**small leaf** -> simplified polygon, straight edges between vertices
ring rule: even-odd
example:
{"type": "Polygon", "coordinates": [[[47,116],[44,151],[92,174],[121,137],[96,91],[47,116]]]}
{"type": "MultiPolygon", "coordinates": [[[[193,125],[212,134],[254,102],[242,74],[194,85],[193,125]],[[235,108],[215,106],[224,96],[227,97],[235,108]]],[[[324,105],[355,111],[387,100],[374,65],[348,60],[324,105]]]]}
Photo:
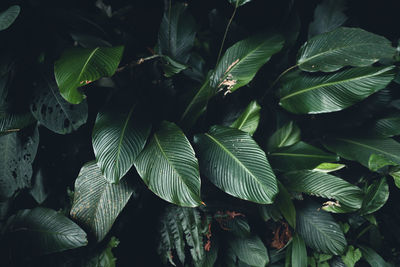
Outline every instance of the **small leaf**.
{"type": "Polygon", "coordinates": [[[79,226],[63,215],[53,210],[40,207],[30,210],[22,210],[7,220],[6,235],[10,243],[8,243],[13,254],[20,255],[24,255],[27,253],[35,256],[52,253],[85,246],[87,243],[86,234],[79,226]]]}
{"type": "Polygon", "coordinates": [[[352,68],[329,74],[312,75],[303,72],[296,75],[291,75],[291,79],[286,79],[279,92],[281,106],[292,113],[301,114],[313,114],[339,111],[349,107],[376,92],[386,87],[392,80],[395,74],[393,65],[388,67],[370,67],[352,68]]]}
{"type": "Polygon", "coordinates": [[[343,253],[347,245],[347,243],[343,233],[340,227],[329,213],[319,209],[319,205],[309,201],[306,206],[297,209],[297,230],[299,234],[304,240],[307,246],[319,252],[336,255],[339,255],[343,253]]]}
{"type": "Polygon", "coordinates": [[[278,181],[278,184],[279,192],[277,196],[276,203],[280,211],[286,220],[293,229],[297,228],[296,227],[296,211],[292,201],[289,193],[285,187],[278,181]]]}
{"type": "Polygon", "coordinates": [[[261,108],[259,104],[255,101],[252,101],[246,108],[244,111],[236,120],[230,127],[235,128],[248,133],[252,136],[257,129],[259,123],[260,117],[260,112],[261,108]]]}
{"type": "Polygon", "coordinates": [[[362,255],[361,251],[357,248],[356,250],[353,246],[349,245],[347,251],[345,255],[341,256],[341,258],[344,263],[346,267],[354,267],[357,262],[361,259],[362,255]]]}
{"type": "Polygon", "coordinates": [[[394,171],[389,174],[393,177],[396,187],[397,186],[400,190],[400,170],[396,170],[398,171],[394,171]]]}
{"type": "Polygon", "coordinates": [[[368,166],[370,170],[375,172],[386,166],[394,166],[399,165],[394,162],[388,159],[382,155],[378,154],[372,154],[369,159],[368,164],[368,166]]]}
{"type": "Polygon", "coordinates": [[[273,152],[268,155],[270,161],[273,168],[282,171],[293,171],[306,169],[310,170],[316,168],[320,164],[326,162],[337,161],[340,159],[337,156],[310,145],[301,141],[292,146],[280,148],[273,152]]]}
{"type": "Polygon", "coordinates": [[[137,171],[150,190],[163,199],[174,204],[182,206],[195,207],[201,205],[200,192],[200,179],[198,163],[193,148],[182,131],[173,123],[164,121],[143,150],[136,159],[135,164],[137,171]]]}
{"type": "Polygon", "coordinates": [[[267,147],[269,151],[273,151],[278,148],[289,146],[294,144],[300,141],[300,136],[301,132],[299,127],[292,121],[290,121],[282,127],[280,128],[269,138],[267,147]]]}
{"type": "Polygon", "coordinates": [[[229,3],[236,7],[242,6],[243,5],[247,3],[253,1],[251,0],[228,0],[229,3]]]}
{"type": "Polygon", "coordinates": [[[18,16],[20,12],[20,6],[16,5],[12,5],[14,6],[11,6],[6,10],[2,12],[0,12],[0,31],[4,30],[10,27],[14,22],[18,16]]]}
{"type": "Polygon", "coordinates": [[[219,126],[213,126],[207,134],[199,134],[194,137],[194,141],[196,145],[199,156],[201,169],[205,176],[209,178],[218,188],[231,195],[242,199],[251,201],[262,204],[269,204],[273,202],[278,190],[275,176],[270,167],[265,154],[253,139],[246,133],[236,129],[219,126]]]}
{"type": "Polygon", "coordinates": [[[129,111],[114,109],[107,109],[99,112],[93,129],[92,140],[94,153],[102,173],[110,183],[117,183],[129,170],[133,165],[136,158],[144,147],[150,132],[151,126],[149,122],[145,122],[138,113],[138,109],[132,106],[129,111]]]}
{"type": "Polygon", "coordinates": [[[246,238],[240,238],[236,237],[229,240],[229,245],[230,249],[237,258],[248,265],[256,267],[262,267],[266,266],[269,260],[267,249],[261,240],[258,236],[254,235],[246,238]]]}
{"type": "Polygon", "coordinates": [[[361,215],[371,214],[372,213],[378,210],[385,204],[388,199],[389,195],[389,188],[385,178],[381,178],[380,180],[377,180],[368,187],[364,200],[362,204],[362,207],[360,211],[361,215]]]}
{"type": "Polygon", "coordinates": [[[180,63],[174,60],[167,56],[163,56],[164,62],[163,67],[164,71],[164,75],[167,77],[171,77],[176,74],[177,74],[184,70],[188,68],[188,66],[180,63]]]}
{"type": "Polygon", "coordinates": [[[327,173],[337,171],[345,167],[346,167],[346,165],[337,163],[322,163],[319,165],[314,169],[312,170],[316,171],[323,172],[327,173]]]}
{"type": "Polygon", "coordinates": [[[114,74],[120,62],[124,48],[121,45],[116,47],[100,47],[88,49],[89,48],[73,48],[65,51],[55,63],[54,70],[56,81],[62,96],[69,102],[73,104],[80,104],[85,97],[83,93],[78,90],[78,88],[87,84],[95,81],[103,77],[109,77],[114,74]]]}
{"type": "Polygon", "coordinates": [[[133,189],[128,183],[126,179],[117,184],[110,184],[103,176],[96,162],[92,161],[83,166],[75,182],[75,191],[73,204],[70,213],[71,217],[86,229],[92,233],[99,243],[106,235],[111,228],[115,220],[126,204],[133,193],[133,189]]]}
{"type": "Polygon", "coordinates": [[[304,44],[299,51],[297,63],[300,69],[305,71],[312,72],[322,71],[325,72],[332,72],[340,69],[345,66],[362,67],[371,65],[381,59],[388,58],[393,58],[395,54],[395,48],[391,46],[391,42],[384,37],[374,34],[358,28],[353,28],[341,27],[337,29],[314,37],[304,44]]]}
{"type": "Polygon", "coordinates": [[[292,240],[291,251],[291,259],[292,267],[307,267],[307,252],[304,240],[296,233],[293,236],[292,240]]]}

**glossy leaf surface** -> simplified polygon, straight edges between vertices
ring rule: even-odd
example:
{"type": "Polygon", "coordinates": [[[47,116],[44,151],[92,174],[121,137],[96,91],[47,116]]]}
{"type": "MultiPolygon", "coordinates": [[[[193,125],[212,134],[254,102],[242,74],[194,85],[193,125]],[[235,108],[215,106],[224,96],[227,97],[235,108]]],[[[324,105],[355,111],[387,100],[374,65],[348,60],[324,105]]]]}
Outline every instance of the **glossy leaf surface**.
{"type": "Polygon", "coordinates": [[[249,133],[252,136],[257,129],[259,123],[260,117],[260,113],[261,107],[256,101],[252,101],[246,108],[243,112],[235,121],[230,127],[249,133]]]}

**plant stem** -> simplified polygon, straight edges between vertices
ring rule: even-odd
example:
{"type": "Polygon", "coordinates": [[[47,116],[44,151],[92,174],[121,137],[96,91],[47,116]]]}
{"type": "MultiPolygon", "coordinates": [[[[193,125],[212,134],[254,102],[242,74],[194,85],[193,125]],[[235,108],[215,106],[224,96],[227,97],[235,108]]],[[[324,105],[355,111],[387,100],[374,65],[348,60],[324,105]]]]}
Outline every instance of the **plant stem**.
{"type": "Polygon", "coordinates": [[[145,62],[145,61],[152,60],[152,59],[160,57],[161,56],[156,54],[145,58],[141,58],[125,65],[117,69],[116,72],[120,72],[124,70],[128,67],[133,67],[141,64],[145,62]]]}
{"type": "Polygon", "coordinates": [[[8,133],[17,132],[21,130],[19,129],[9,129],[2,132],[4,133],[8,133]]]}
{"type": "Polygon", "coordinates": [[[236,3],[234,10],[230,19],[226,27],[222,41],[219,51],[215,67],[216,68],[221,56],[222,50],[224,46],[225,41],[231,24],[235,16],[236,12],[236,11],[238,7],[239,0],[237,0],[236,3]]]}

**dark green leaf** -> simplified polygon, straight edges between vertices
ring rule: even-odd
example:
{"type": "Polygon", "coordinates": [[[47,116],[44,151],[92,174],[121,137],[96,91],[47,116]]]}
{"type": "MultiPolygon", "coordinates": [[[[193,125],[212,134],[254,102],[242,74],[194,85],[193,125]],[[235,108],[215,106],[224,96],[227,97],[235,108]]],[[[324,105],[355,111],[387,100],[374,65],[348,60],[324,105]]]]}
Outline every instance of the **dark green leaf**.
{"type": "Polygon", "coordinates": [[[382,118],[374,122],[372,126],[372,131],[380,136],[385,137],[390,137],[400,135],[400,117],[398,114],[393,116],[382,118]]]}
{"type": "Polygon", "coordinates": [[[316,168],[319,164],[327,162],[339,161],[338,157],[330,153],[325,152],[320,149],[303,142],[299,142],[289,147],[284,147],[277,150],[269,154],[268,157],[271,162],[272,168],[282,171],[291,171],[307,169],[312,169],[316,168]]]}
{"type": "Polygon", "coordinates": [[[44,186],[43,175],[41,170],[40,170],[36,173],[33,186],[30,190],[30,193],[35,200],[38,204],[42,204],[46,199],[48,195],[44,186]]]}
{"type": "Polygon", "coordinates": [[[388,199],[389,195],[389,188],[385,178],[381,178],[380,180],[377,180],[370,185],[369,186],[366,193],[360,212],[363,215],[369,214],[374,212],[378,210],[385,204],[388,199]]]}
{"type": "Polygon", "coordinates": [[[177,74],[186,69],[187,69],[188,66],[180,63],[174,60],[167,56],[163,56],[164,62],[163,67],[164,71],[164,75],[167,77],[171,77],[176,74],[177,74]]]}
{"type": "Polygon", "coordinates": [[[196,135],[193,140],[197,146],[202,172],[218,187],[225,192],[236,197],[262,204],[269,204],[273,202],[278,190],[275,176],[271,169],[265,154],[253,139],[246,133],[236,129],[219,126],[213,126],[209,133],[196,135]]]}
{"type": "Polygon", "coordinates": [[[358,246],[362,253],[362,258],[363,258],[369,263],[371,267],[390,267],[393,266],[388,263],[378,254],[372,249],[366,246],[358,246]]]}
{"type": "Polygon", "coordinates": [[[303,114],[309,114],[324,113],[342,110],[349,107],[376,92],[386,87],[394,77],[395,74],[393,66],[387,67],[366,67],[346,69],[332,74],[323,74],[317,75],[313,74],[301,73],[290,79],[286,79],[279,92],[281,106],[292,113],[303,114]]]}
{"type": "Polygon", "coordinates": [[[314,72],[319,71],[330,72],[338,70],[345,66],[362,67],[371,65],[381,59],[389,58],[393,58],[395,54],[395,48],[391,46],[391,42],[384,37],[374,34],[358,28],[353,28],[341,27],[337,29],[314,37],[304,44],[299,51],[297,63],[300,68],[305,71],[314,72]]]}
{"type": "Polygon", "coordinates": [[[0,136],[4,134],[6,134],[19,131],[24,128],[34,123],[35,119],[30,112],[23,114],[6,114],[0,115],[0,136]]]}
{"type": "Polygon", "coordinates": [[[84,94],[77,88],[102,78],[112,76],[115,72],[120,62],[124,48],[123,46],[119,46],[115,47],[100,47],[88,49],[89,48],[75,48],[65,51],[55,63],[54,70],[56,81],[62,96],[69,102],[73,104],[79,104],[85,98],[84,94]]]}
{"type": "Polygon", "coordinates": [[[277,196],[276,203],[280,211],[286,220],[293,229],[297,228],[296,227],[296,211],[292,201],[289,193],[285,187],[278,181],[278,184],[279,192],[277,196]]]}
{"type": "Polygon", "coordinates": [[[102,173],[107,180],[111,183],[117,183],[129,170],[133,165],[136,158],[144,147],[150,132],[151,126],[149,122],[144,121],[138,113],[138,109],[134,106],[127,110],[107,109],[98,113],[93,130],[92,139],[94,153],[102,173]]]}
{"type": "Polygon", "coordinates": [[[18,16],[20,12],[20,6],[16,5],[12,5],[14,6],[11,6],[6,10],[2,12],[0,12],[0,31],[4,30],[11,26],[14,22],[18,16]]]}
{"type": "Polygon", "coordinates": [[[251,266],[258,267],[265,267],[269,260],[267,249],[261,240],[258,236],[254,235],[246,238],[240,238],[236,237],[229,240],[229,246],[234,255],[241,261],[251,266]]]}
{"type": "Polygon", "coordinates": [[[319,252],[337,255],[342,254],[347,246],[347,242],[341,229],[330,214],[320,209],[319,205],[311,202],[308,202],[306,206],[297,209],[297,230],[299,234],[304,240],[309,247],[319,252]]]}
{"type": "Polygon", "coordinates": [[[251,135],[255,134],[254,133],[257,129],[259,123],[260,117],[260,113],[261,107],[256,101],[252,101],[246,108],[244,111],[235,121],[230,127],[239,129],[240,130],[248,133],[251,135]]]}
{"type": "Polygon", "coordinates": [[[268,146],[268,151],[273,151],[278,148],[289,146],[294,144],[300,141],[300,136],[301,132],[299,127],[291,121],[280,128],[269,138],[267,148],[268,146]]]}
{"type": "Polygon", "coordinates": [[[291,252],[292,267],[307,267],[307,252],[304,240],[296,233],[295,232],[292,239],[291,252]]]}
{"type": "Polygon", "coordinates": [[[200,179],[198,163],[193,148],[182,131],[173,123],[164,121],[161,125],[160,129],[154,134],[150,141],[136,159],[135,164],[137,171],[150,190],[163,199],[172,203],[183,206],[194,207],[201,204],[200,193],[200,179]]]}
{"type": "Polygon", "coordinates": [[[100,242],[106,235],[111,228],[115,220],[130,198],[133,192],[133,188],[128,183],[126,179],[117,184],[110,184],[101,173],[100,169],[94,160],[83,166],[75,182],[75,186],[74,201],[70,213],[71,217],[86,229],[93,234],[97,241],[100,242]]]}
{"type": "Polygon", "coordinates": [[[87,244],[86,233],[76,224],[62,214],[50,209],[38,207],[31,210],[22,210],[8,219],[6,229],[6,235],[13,241],[10,243],[10,248],[13,254],[20,255],[24,255],[28,254],[37,256],[76,248],[84,246],[87,244]]]}

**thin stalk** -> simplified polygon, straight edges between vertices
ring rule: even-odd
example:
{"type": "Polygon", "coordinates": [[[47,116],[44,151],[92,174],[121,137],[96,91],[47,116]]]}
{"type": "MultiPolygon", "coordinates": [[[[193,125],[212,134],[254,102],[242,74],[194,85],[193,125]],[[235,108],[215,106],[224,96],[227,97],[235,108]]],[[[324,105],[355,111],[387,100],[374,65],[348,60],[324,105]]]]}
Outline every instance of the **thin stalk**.
{"type": "Polygon", "coordinates": [[[120,72],[124,70],[128,67],[133,67],[141,64],[145,62],[145,61],[152,60],[152,59],[160,57],[161,56],[156,54],[145,58],[141,58],[132,62],[121,67],[116,70],[116,72],[120,72]]]}

